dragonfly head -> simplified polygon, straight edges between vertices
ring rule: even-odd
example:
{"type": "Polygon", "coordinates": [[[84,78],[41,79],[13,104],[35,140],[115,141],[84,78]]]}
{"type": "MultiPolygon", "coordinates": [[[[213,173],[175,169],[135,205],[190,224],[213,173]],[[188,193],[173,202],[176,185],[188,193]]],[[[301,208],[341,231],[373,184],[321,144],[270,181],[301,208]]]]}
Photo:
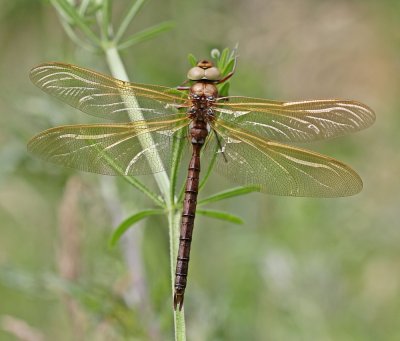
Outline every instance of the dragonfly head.
{"type": "Polygon", "coordinates": [[[187,78],[192,81],[197,81],[202,80],[215,82],[221,79],[221,74],[217,67],[214,66],[212,62],[205,60],[201,60],[203,61],[198,62],[196,66],[192,68],[188,71],[187,78]]]}

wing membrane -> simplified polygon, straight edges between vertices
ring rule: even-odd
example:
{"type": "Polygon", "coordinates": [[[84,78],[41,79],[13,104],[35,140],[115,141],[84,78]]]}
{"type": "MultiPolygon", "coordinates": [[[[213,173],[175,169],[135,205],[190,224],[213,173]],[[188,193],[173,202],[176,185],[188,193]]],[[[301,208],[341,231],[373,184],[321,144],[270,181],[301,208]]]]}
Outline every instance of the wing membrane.
{"type": "Polygon", "coordinates": [[[99,117],[118,121],[132,119],[130,120],[150,119],[162,115],[168,115],[177,113],[177,108],[185,105],[184,93],[175,89],[153,85],[138,84],[121,81],[93,71],[72,65],[60,63],[46,63],[33,68],[30,73],[30,77],[33,83],[47,93],[76,108],[88,114],[99,117]],[[137,116],[140,111],[144,117],[137,116]]]}
{"type": "Polygon", "coordinates": [[[84,171],[109,175],[136,175],[156,173],[168,168],[170,160],[170,145],[177,131],[190,123],[185,116],[175,115],[163,121],[140,121],[122,124],[84,125],[61,126],[47,130],[34,137],[28,144],[28,151],[44,159],[59,165],[84,171]]]}
{"type": "MultiPolygon", "coordinates": [[[[359,176],[351,168],[336,160],[319,154],[269,141],[264,140],[252,135],[245,131],[228,125],[224,122],[216,120],[212,126],[219,134],[222,140],[215,167],[216,171],[232,180],[236,183],[260,186],[261,191],[269,194],[289,196],[328,197],[337,197],[353,195],[359,192],[362,188],[362,182],[359,176]]],[[[207,148],[212,151],[213,147],[207,148]]],[[[210,138],[215,138],[212,134],[210,138]]]]}
{"type": "Polygon", "coordinates": [[[375,114],[369,107],[359,102],[346,100],[315,100],[295,102],[282,102],[236,96],[228,97],[229,101],[225,102],[223,97],[216,105],[220,118],[229,121],[234,122],[242,128],[254,133],[263,138],[285,142],[305,142],[335,137],[358,131],[368,127],[375,121],[375,114]]]}

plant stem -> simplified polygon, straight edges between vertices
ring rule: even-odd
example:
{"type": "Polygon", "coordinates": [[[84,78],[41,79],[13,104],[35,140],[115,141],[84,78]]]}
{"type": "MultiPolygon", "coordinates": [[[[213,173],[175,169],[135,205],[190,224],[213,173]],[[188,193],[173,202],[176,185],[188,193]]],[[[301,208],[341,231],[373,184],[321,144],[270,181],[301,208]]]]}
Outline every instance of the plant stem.
{"type": "MultiPolygon", "coordinates": [[[[175,261],[177,257],[179,244],[180,224],[180,211],[175,209],[169,211],[168,219],[169,225],[170,251],[171,279],[172,293],[175,290],[174,286],[175,272],[175,261]]],[[[185,341],[186,339],[185,323],[184,314],[184,306],[181,311],[176,310],[174,312],[175,341],[185,341]]]]}
{"type": "MultiPolygon", "coordinates": [[[[113,29],[111,23],[111,10],[109,0],[97,1],[100,11],[97,16],[97,21],[101,29],[101,35],[99,38],[90,27],[85,17],[90,1],[83,0],[80,6],[76,7],[68,0],[51,0],[52,4],[60,14],[60,18],[67,33],[76,44],[85,46],[74,32],[71,26],[79,28],[89,41],[95,46],[100,48],[104,51],[109,69],[114,77],[121,80],[129,81],[125,68],[116,46],[123,36],[131,22],[146,0],[137,0],[131,6],[117,31],[116,35],[113,34],[113,29]]],[[[152,195],[146,188],[131,181],[134,186],[140,189],[168,212],[168,220],[170,244],[171,284],[174,292],[175,265],[178,251],[178,239],[180,232],[180,214],[176,207],[175,183],[177,174],[177,166],[172,166],[173,177],[172,182],[174,185],[171,189],[171,182],[166,172],[157,172],[155,165],[162,163],[160,156],[156,155],[154,160],[148,160],[150,168],[154,171],[153,175],[163,198],[165,202],[165,207],[162,201],[152,195]]],[[[140,32],[129,39],[125,43],[125,47],[133,44],[153,37],[157,34],[166,30],[171,27],[171,22],[166,22],[154,26],[140,32]]],[[[175,339],[178,341],[186,341],[184,314],[183,310],[174,313],[175,339]]],[[[135,109],[129,112],[129,117],[133,120],[139,120],[144,121],[144,117],[140,110],[140,105],[136,101],[135,109]]],[[[139,136],[139,139],[144,149],[152,145],[152,139],[139,136]]],[[[182,149],[177,148],[178,156],[182,149]]],[[[121,94],[122,101],[125,95],[121,94]]],[[[132,96],[130,100],[132,103],[132,96]]]]}
{"type": "MultiPolygon", "coordinates": [[[[105,51],[107,62],[113,76],[121,80],[129,81],[126,71],[117,49],[113,46],[111,46],[107,48],[106,47],[105,51]]],[[[164,170],[163,172],[157,172],[153,174],[162,195],[165,200],[167,208],[169,209],[173,206],[170,200],[170,182],[167,174],[164,170]]],[[[133,114],[136,120],[144,120],[143,114],[136,110],[133,114]]],[[[157,163],[162,164],[161,158],[157,163]]],[[[150,161],[150,167],[152,166],[150,161]]],[[[139,108],[139,105],[136,106],[139,108]]]]}
{"type": "MultiPolygon", "coordinates": [[[[170,244],[170,254],[171,276],[172,291],[174,292],[175,264],[178,251],[178,243],[180,231],[180,216],[179,211],[175,209],[174,197],[170,194],[170,181],[166,172],[164,171],[153,174],[158,186],[165,201],[168,212],[168,220],[170,244]]],[[[125,69],[117,49],[115,46],[110,46],[105,49],[105,51],[107,62],[113,76],[118,79],[128,81],[128,77],[125,69]]],[[[180,311],[175,311],[174,314],[175,338],[176,341],[186,341],[186,336],[184,314],[184,310],[180,311]]],[[[144,119],[142,113],[134,111],[136,112],[131,114],[134,115],[135,119],[144,119]]]]}

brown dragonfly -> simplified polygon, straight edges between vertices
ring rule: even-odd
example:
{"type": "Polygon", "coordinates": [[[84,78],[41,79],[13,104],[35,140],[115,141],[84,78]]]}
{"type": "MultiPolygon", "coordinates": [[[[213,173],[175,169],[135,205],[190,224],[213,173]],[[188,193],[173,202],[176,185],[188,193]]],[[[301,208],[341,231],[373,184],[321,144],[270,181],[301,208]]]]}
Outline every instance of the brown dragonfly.
{"type": "Polygon", "coordinates": [[[256,185],[261,192],[277,195],[304,197],[338,197],[354,195],[362,189],[362,181],[356,172],[346,165],[332,158],[296,147],[285,145],[280,142],[307,142],[340,136],[366,128],[374,122],[375,114],[369,107],[356,101],[331,99],[284,102],[239,96],[219,97],[217,85],[226,81],[233,75],[233,71],[224,77],[211,62],[204,60],[189,70],[187,77],[192,86],[175,88],[124,82],[90,70],[63,63],[46,63],[33,68],[30,74],[31,79],[39,88],[87,114],[124,123],[61,126],[47,130],[34,137],[28,144],[29,151],[44,159],[60,165],[94,173],[132,176],[159,172],[168,169],[172,158],[171,146],[175,138],[185,141],[192,149],[185,190],[175,281],[174,308],[182,308],[188,271],[189,258],[199,185],[200,160],[214,160],[214,170],[241,185],[256,185]]]}

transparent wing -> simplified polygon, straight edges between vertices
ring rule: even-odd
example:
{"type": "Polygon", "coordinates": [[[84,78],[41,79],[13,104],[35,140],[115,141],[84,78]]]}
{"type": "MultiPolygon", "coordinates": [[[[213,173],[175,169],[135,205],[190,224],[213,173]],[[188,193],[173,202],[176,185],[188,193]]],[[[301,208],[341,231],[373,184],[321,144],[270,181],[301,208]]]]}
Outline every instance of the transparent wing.
{"type": "Polygon", "coordinates": [[[220,119],[233,122],[242,128],[263,138],[285,142],[305,142],[340,136],[367,128],[375,121],[375,114],[369,107],[359,102],[346,100],[314,100],[295,102],[281,102],[245,97],[233,96],[225,98],[220,98],[216,105],[216,110],[220,119]]]}
{"type": "Polygon", "coordinates": [[[321,197],[338,197],[356,194],[362,189],[362,182],[359,176],[350,168],[344,164],[334,159],[319,154],[269,141],[264,140],[252,135],[245,131],[229,125],[217,119],[213,124],[213,128],[217,131],[221,143],[216,140],[215,134],[210,134],[210,140],[207,145],[205,154],[209,158],[213,157],[212,152],[217,149],[217,157],[214,170],[239,184],[260,186],[260,191],[270,194],[288,196],[321,197]]]}
{"type": "Polygon", "coordinates": [[[81,125],[63,126],[50,129],[43,132],[34,137],[28,144],[28,151],[44,159],[59,165],[84,171],[109,175],[137,175],[154,173],[169,169],[170,161],[170,145],[175,137],[176,132],[186,126],[189,122],[184,115],[175,115],[162,121],[140,121],[123,124],[81,125]]]}
{"type": "Polygon", "coordinates": [[[168,115],[176,113],[178,108],[186,105],[185,93],[176,89],[153,85],[138,84],[121,81],[93,71],[72,65],[60,63],[46,63],[33,68],[30,73],[30,77],[33,83],[47,93],[72,106],[86,113],[91,115],[116,121],[127,120],[138,120],[155,118],[160,115],[168,115]],[[138,116],[140,111],[144,117],[138,116]]]}

